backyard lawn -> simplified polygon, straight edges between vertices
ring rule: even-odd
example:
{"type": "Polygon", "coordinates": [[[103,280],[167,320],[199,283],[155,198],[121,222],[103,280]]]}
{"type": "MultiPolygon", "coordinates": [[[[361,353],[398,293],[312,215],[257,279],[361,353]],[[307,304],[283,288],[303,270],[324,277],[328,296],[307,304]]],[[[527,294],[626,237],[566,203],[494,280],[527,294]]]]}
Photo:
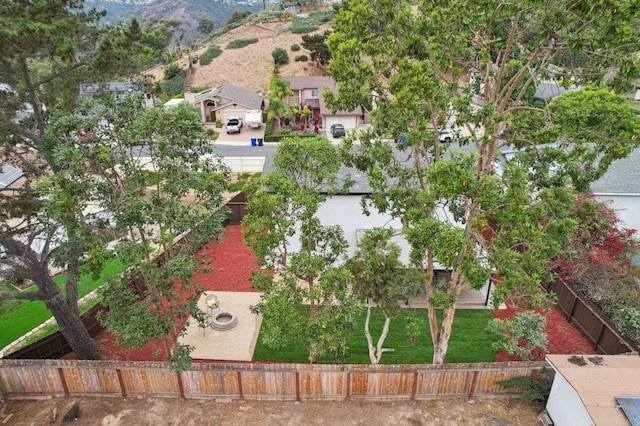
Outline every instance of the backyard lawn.
{"type": "MultiPolygon", "coordinates": [[[[44,302],[38,301],[6,301],[3,307],[4,311],[0,316],[0,349],[1,349],[52,317],[51,313],[46,308],[44,302]]],[[[107,263],[104,270],[101,275],[97,280],[93,280],[90,273],[82,276],[78,289],[80,299],[101,285],[107,277],[120,272],[124,269],[123,265],[115,259],[111,259],[107,263]]],[[[64,275],[59,275],[53,279],[58,285],[62,287],[64,280],[64,275]]],[[[26,291],[37,291],[35,286],[26,291]]]]}
{"type": "MultiPolygon", "coordinates": [[[[432,362],[433,351],[425,309],[402,309],[398,317],[392,320],[389,334],[384,344],[384,348],[393,348],[395,352],[388,352],[382,355],[381,364],[428,364],[432,362]],[[407,341],[405,327],[407,318],[417,316],[424,320],[417,343],[413,344],[407,341]]],[[[489,310],[475,310],[461,309],[456,312],[452,334],[449,344],[447,362],[456,363],[493,362],[498,351],[492,347],[492,343],[497,340],[496,336],[490,334],[485,331],[488,322],[493,318],[489,310]]],[[[288,343],[279,349],[273,350],[267,348],[259,336],[253,356],[253,361],[274,361],[308,363],[308,351],[306,347],[288,343]]],[[[357,323],[349,338],[349,346],[344,363],[370,364],[364,331],[365,309],[358,318],[357,323]]],[[[385,317],[374,308],[370,328],[375,345],[385,317]]],[[[320,363],[333,363],[333,359],[320,359],[320,363]]]]}

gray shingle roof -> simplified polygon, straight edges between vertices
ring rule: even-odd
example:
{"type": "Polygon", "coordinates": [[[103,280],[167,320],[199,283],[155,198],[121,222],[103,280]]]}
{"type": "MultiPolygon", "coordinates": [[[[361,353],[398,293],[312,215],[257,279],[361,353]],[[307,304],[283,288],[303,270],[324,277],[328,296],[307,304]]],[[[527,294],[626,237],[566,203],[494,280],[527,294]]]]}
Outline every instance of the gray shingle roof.
{"type": "MultiPolygon", "coordinates": [[[[263,147],[214,145],[214,151],[224,157],[249,156],[264,156],[265,160],[263,168],[263,174],[267,174],[276,170],[273,164],[273,156],[277,149],[277,144],[265,144],[263,147]]],[[[371,191],[366,174],[355,169],[342,167],[338,173],[339,182],[343,182],[348,178],[355,181],[349,192],[351,194],[370,194],[371,191]]]]}
{"type": "Polygon", "coordinates": [[[0,188],[5,188],[9,186],[23,176],[23,171],[7,164],[0,164],[0,188]]]}
{"type": "Polygon", "coordinates": [[[100,92],[123,93],[143,93],[139,85],[135,83],[127,82],[112,82],[110,83],[82,84],[80,86],[80,96],[83,97],[94,95],[100,92]]]}
{"type": "Polygon", "coordinates": [[[263,97],[257,93],[251,91],[228,83],[226,83],[219,86],[211,88],[196,94],[194,99],[194,103],[197,104],[207,100],[211,100],[216,99],[218,108],[226,106],[232,103],[238,104],[252,110],[261,110],[262,108],[263,97]]]}
{"type": "Polygon", "coordinates": [[[615,194],[640,195],[640,149],[635,149],[628,157],[612,162],[604,176],[591,185],[592,192],[597,195],[610,194],[615,194]]]}

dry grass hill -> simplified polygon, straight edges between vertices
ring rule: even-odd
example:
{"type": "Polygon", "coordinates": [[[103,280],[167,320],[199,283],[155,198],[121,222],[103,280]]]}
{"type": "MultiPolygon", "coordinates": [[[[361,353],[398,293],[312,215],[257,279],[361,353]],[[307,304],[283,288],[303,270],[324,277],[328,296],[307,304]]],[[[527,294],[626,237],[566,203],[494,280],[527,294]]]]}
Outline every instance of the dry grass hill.
{"type": "MultiPolygon", "coordinates": [[[[290,49],[293,44],[302,45],[302,35],[292,33],[287,30],[291,23],[284,21],[276,21],[257,24],[250,23],[224,34],[212,42],[222,49],[223,53],[217,57],[208,65],[195,64],[195,74],[192,80],[192,86],[198,88],[207,88],[226,83],[263,93],[267,93],[270,79],[273,71],[274,63],[271,53],[277,47],[286,49],[289,55],[290,63],[279,67],[279,76],[284,77],[290,76],[323,75],[323,70],[319,68],[312,62],[294,62],[295,56],[302,54],[310,55],[303,49],[295,52],[290,49]],[[235,40],[256,38],[260,41],[238,49],[225,49],[229,42],[235,40]]],[[[162,80],[164,67],[160,66],[148,71],[158,81],[162,80]]],[[[189,56],[185,55],[175,63],[187,68],[189,61],[189,56]]],[[[330,28],[330,23],[320,27],[316,32],[321,33],[330,28]]],[[[209,44],[202,46],[194,53],[200,55],[205,51],[209,44]]]]}

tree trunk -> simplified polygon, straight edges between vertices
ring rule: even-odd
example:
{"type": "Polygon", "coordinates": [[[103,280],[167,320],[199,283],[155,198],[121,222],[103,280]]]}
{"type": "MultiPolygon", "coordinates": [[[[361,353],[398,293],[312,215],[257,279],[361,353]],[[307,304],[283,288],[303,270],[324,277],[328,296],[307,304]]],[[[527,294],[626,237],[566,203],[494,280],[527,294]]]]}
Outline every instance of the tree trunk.
{"type": "Polygon", "coordinates": [[[58,292],[58,295],[45,301],[46,306],[50,310],[57,322],[61,332],[76,355],[78,359],[95,360],[101,359],[101,354],[95,342],[90,336],[88,331],[78,315],[63,301],[61,296],[58,292]]]}
{"type": "Polygon", "coordinates": [[[369,328],[371,312],[371,306],[367,306],[367,311],[365,323],[365,336],[367,341],[368,347],[368,351],[371,363],[374,364],[378,364],[378,360],[376,356],[375,348],[373,345],[372,336],[371,336],[369,328]]]}
{"type": "Polygon", "coordinates": [[[447,308],[443,312],[443,318],[440,330],[438,334],[438,340],[436,346],[434,347],[433,364],[445,364],[448,350],[448,345],[452,330],[452,327],[456,308],[454,303],[453,305],[447,308]]]}
{"type": "MultiPolygon", "coordinates": [[[[389,331],[391,318],[385,316],[385,320],[382,332],[378,340],[378,343],[376,349],[376,363],[374,363],[378,365],[385,350],[383,347],[384,341],[385,341],[389,331]]],[[[387,349],[386,351],[393,351],[393,349],[387,349]]]]}
{"type": "Polygon", "coordinates": [[[85,359],[94,360],[101,359],[101,354],[95,342],[90,336],[88,331],[77,313],[77,305],[74,310],[64,301],[60,290],[49,274],[46,263],[40,261],[34,251],[14,237],[3,238],[0,242],[7,250],[7,255],[18,257],[28,270],[32,280],[36,285],[42,295],[42,300],[55,319],[63,335],[79,359],[85,359]]]}

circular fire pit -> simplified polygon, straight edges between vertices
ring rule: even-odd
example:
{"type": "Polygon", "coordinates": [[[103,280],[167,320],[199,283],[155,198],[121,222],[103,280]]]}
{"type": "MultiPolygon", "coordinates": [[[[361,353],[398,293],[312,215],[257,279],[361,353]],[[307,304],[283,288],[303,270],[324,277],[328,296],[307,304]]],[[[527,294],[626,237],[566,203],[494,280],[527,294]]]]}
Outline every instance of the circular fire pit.
{"type": "Polygon", "coordinates": [[[214,330],[223,331],[229,330],[233,328],[237,325],[238,320],[236,315],[232,313],[223,311],[218,313],[214,315],[211,321],[211,326],[214,330]]]}

